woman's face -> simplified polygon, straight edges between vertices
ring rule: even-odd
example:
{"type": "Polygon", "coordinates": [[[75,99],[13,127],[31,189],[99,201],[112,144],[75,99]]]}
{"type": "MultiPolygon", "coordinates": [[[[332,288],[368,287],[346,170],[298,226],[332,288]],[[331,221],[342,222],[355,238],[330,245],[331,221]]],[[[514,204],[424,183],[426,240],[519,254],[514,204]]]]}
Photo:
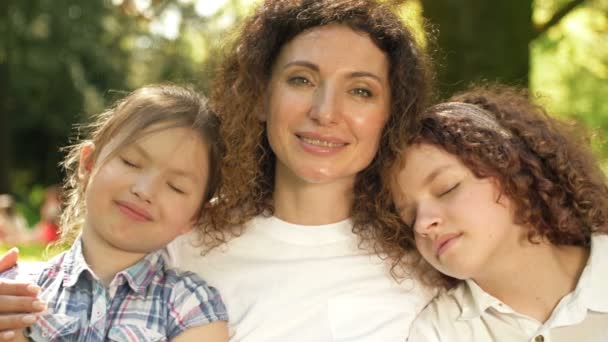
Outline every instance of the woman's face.
{"type": "Polygon", "coordinates": [[[277,180],[312,183],[354,182],[356,174],[368,166],[376,154],[384,126],[389,116],[390,103],[389,64],[386,56],[372,41],[367,34],[356,32],[345,26],[333,24],[315,28],[301,33],[283,47],[274,64],[271,77],[267,110],[261,119],[266,122],[268,140],[277,158],[276,169],[277,180]]]}

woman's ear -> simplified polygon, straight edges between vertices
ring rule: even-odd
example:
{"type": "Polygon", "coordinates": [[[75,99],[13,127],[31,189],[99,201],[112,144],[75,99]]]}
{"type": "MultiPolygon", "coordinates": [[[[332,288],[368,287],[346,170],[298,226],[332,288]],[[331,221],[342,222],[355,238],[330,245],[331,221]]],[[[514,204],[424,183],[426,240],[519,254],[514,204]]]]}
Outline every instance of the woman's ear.
{"type": "MultiPolygon", "coordinates": [[[[268,113],[270,106],[270,99],[268,94],[263,101],[264,102],[256,104],[254,111],[256,119],[260,122],[266,123],[267,119],[268,113]]],[[[265,93],[269,93],[268,88],[272,85],[268,85],[267,87],[267,91],[265,91],[265,93]]]]}
{"type": "Polygon", "coordinates": [[[258,111],[257,112],[255,115],[259,122],[266,122],[267,120],[267,111],[265,108],[264,110],[258,111]]]}
{"type": "Polygon", "coordinates": [[[93,169],[94,165],[95,144],[91,143],[86,143],[82,148],[80,154],[79,166],[78,171],[78,175],[81,180],[88,178],[88,177],[93,169]]]}

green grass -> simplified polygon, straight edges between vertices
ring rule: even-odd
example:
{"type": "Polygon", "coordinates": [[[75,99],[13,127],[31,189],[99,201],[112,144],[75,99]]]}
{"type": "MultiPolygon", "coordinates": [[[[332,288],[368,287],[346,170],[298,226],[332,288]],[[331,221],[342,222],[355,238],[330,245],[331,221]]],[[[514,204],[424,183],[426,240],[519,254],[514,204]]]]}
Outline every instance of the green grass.
{"type": "MultiPolygon", "coordinates": [[[[57,254],[61,252],[56,249],[57,248],[52,248],[47,251],[46,245],[40,244],[30,244],[26,245],[18,246],[19,250],[19,261],[45,261],[57,254]]],[[[7,251],[12,247],[6,245],[0,244],[0,255],[4,254],[7,251]]]]}

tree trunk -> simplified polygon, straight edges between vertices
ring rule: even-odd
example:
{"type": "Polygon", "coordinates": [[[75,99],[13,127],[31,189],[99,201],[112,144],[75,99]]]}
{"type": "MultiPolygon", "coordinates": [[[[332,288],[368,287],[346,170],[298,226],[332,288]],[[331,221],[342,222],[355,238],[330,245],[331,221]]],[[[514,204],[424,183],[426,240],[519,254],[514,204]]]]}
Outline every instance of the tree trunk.
{"type": "Polygon", "coordinates": [[[438,51],[434,53],[435,60],[438,70],[438,92],[444,97],[464,88],[472,82],[487,81],[497,81],[509,84],[527,86],[529,67],[529,43],[533,35],[532,14],[532,0],[495,1],[481,0],[422,0],[424,16],[436,30],[438,51]]]}
{"type": "Polygon", "coordinates": [[[9,103],[10,99],[8,95],[9,77],[8,57],[9,53],[8,47],[11,32],[8,28],[9,25],[8,0],[0,1],[0,33],[2,36],[0,39],[0,54],[5,57],[0,59],[0,194],[10,192],[9,170],[10,168],[10,134],[9,103]]]}

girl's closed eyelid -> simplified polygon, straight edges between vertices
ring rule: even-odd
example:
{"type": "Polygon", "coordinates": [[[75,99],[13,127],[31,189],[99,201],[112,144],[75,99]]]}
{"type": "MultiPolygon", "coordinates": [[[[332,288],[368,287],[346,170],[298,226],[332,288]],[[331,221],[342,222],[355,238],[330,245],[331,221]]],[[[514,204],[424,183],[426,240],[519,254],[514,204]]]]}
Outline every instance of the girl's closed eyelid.
{"type": "Polygon", "coordinates": [[[455,184],[451,186],[446,190],[440,193],[439,196],[440,197],[441,197],[450,193],[454,190],[458,188],[461,183],[460,182],[456,182],[455,184]]]}
{"type": "Polygon", "coordinates": [[[138,168],[138,165],[135,163],[126,158],[122,157],[120,157],[121,160],[126,166],[134,168],[138,168]]]}
{"type": "Polygon", "coordinates": [[[186,194],[186,192],[180,188],[175,186],[172,184],[171,183],[167,183],[167,184],[171,189],[177,193],[182,194],[186,194]]]}

